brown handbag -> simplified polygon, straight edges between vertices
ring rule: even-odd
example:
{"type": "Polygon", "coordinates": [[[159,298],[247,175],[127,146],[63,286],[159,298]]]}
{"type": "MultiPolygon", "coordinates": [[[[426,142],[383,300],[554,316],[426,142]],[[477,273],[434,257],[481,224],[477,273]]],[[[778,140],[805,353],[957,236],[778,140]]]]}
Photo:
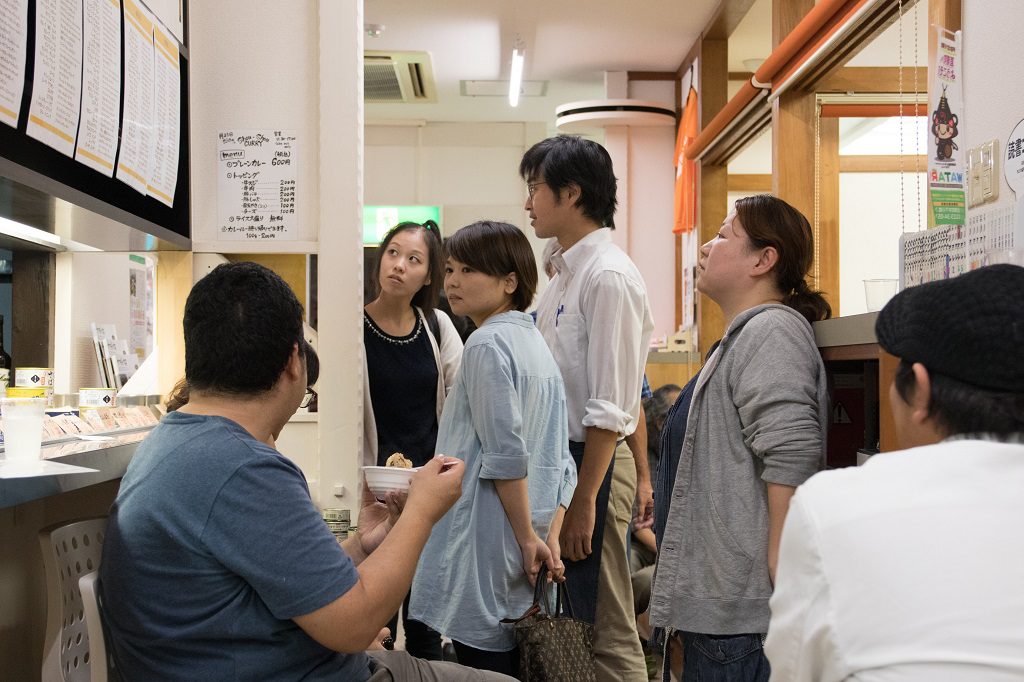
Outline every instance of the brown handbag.
{"type": "Polygon", "coordinates": [[[592,682],[596,681],[593,660],[593,625],[575,618],[564,582],[557,584],[555,610],[551,612],[547,578],[548,572],[545,568],[538,577],[532,606],[519,619],[502,619],[502,623],[513,623],[520,656],[519,679],[523,682],[592,682]]]}

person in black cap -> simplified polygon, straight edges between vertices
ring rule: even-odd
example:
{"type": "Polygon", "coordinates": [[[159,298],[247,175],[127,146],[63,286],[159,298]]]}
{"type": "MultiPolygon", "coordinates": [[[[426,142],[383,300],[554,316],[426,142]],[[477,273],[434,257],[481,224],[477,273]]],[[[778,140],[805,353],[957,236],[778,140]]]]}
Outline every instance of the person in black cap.
{"type": "Polygon", "coordinates": [[[905,450],[874,456],[866,466],[819,473],[798,489],[792,500],[783,533],[766,650],[775,680],[969,680],[976,682],[1024,678],[1024,542],[1020,542],[1024,510],[1024,267],[996,264],[951,279],[912,287],[895,296],[877,317],[876,334],[880,347],[901,360],[889,393],[897,435],[905,450]]]}

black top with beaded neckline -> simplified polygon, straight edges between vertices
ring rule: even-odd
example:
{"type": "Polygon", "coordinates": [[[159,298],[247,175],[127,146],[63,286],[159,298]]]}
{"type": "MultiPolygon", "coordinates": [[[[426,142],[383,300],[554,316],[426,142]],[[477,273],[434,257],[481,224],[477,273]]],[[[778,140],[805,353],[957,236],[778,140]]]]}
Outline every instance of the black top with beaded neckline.
{"type": "Polygon", "coordinates": [[[418,313],[413,331],[404,336],[393,336],[383,331],[364,310],[364,342],[368,372],[368,379],[378,441],[377,464],[383,466],[388,456],[395,452],[401,452],[417,466],[423,465],[433,457],[437,434],[437,386],[439,371],[423,318],[418,313]]]}

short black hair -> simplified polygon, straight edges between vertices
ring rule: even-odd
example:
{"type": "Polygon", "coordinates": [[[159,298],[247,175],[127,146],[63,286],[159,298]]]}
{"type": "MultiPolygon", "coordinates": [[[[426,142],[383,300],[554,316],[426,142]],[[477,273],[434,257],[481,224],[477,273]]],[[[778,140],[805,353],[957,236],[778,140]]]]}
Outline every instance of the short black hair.
{"type": "Polygon", "coordinates": [[[533,301],[536,291],[538,279],[536,260],[528,239],[519,228],[508,223],[491,221],[479,221],[460,229],[446,240],[447,256],[485,274],[496,277],[502,277],[514,272],[517,277],[517,288],[511,297],[513,306],[516,310],[525,312],[533,301]]]}
{"type": "Polygon", "coordinates": [[[421,224],[409,221],[397,224],[386,233],[377,249],[372,275],[372,283],[375,298],[380,293],[380,273],[381,261],[391,240],[401,231],[422,230],[428,251],[427,258],[428,271],[430,282],[422,287],[413,297],[411,304],[424,310],[428,317],[433,315],[433,310],[437,308],[438,302],[443,285],[444,269],[443,247],[439,227],[433,220],[428,220],[421,224]]]}
{"type": "MultiPolygon", "coordinates": [[[[944,436],[975,434],[988,434],[1000,437],[1008,437],[1024,432],[1024,392],[1021,388],[1005,391],[984,389],[936,372],[929,371],[930,388],[929,417],[933,418],[944,436]]],[[[894,378],[895,388],[901,399],[907,402],[916,385],[912,362],[901,359],[894,378]]]]}
{"type": "Polygon", "coordinates": [[[532,146],[523,156],[519,168],[520,175],[527,182],[543,180],[557,196],[561,190],[573,183],[580,188],[581,194],[575,205],[581,208],[585,216],[601,225],[614,229],[614,215],[617,205],[617,184],[610,155],[604,147],[590,140],[570,135],[558,135],[541,141],[532,146]]]}
{"type": "Polygon", "coordinates": [[[194,285],[186,302],[183,322],[185,346],[186,380],[190,391],[239,395],[257,395],[270,390],[279,378],[296,346],[306,356],[303,334],[303,309],[294,293],[282,278],[264,266],[251,262],[233,262],[219,265],[194,285]]]}

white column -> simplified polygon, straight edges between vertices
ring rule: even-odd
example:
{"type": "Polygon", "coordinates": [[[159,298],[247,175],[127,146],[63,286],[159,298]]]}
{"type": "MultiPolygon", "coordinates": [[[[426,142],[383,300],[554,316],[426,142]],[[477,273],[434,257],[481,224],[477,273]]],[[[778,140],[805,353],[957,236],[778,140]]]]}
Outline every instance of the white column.
{"type": "Polygon", "coordinates": [[[319,415],[320,474],[317,486],[320,506],[350,508],[355,522],[360,500],[358,483],[362,425],[363,348],[362,343],[362,273],[363,129],[364,117],[362,80],[363,22],[362,1],[344,2],[324,0],[320,3],[320,53],[319,122],[320,137],[319,272],[319,353],[321,360],[319,415]],[[336,497],[337,486],[344,486],[344,496],[336,497]]]}

